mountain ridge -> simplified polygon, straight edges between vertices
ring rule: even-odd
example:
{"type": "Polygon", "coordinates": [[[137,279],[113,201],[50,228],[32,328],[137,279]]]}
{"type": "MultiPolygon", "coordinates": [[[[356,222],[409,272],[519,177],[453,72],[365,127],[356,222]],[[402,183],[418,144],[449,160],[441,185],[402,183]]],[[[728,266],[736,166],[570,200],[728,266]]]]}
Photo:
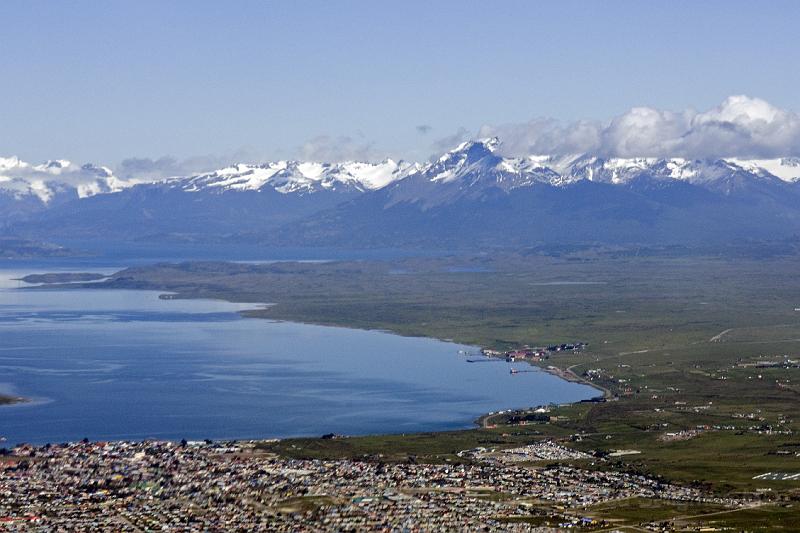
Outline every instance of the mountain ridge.
{"type": "Polygon", "coordinates": [[[433,181],[447,183],[467,174],[477,161],[484,161],[484,171],[493,165],[497,176],[507,178],[509,187],[522,186],[545,181],[557,186],[583,179],[608,182],[615,184],[624,183],[646,171],[660,178],[671,178],[699,184],[725,174],[744,172],[762,179],[775,179],[790,183],[800,182],[800,158],[750,159],[731,158],[701,159],[643,157],[627,158],[612,157],[604,158],[592,154],[536,155],[521,157],[505,157],[499,154],[500,140],[494,137],[464,142],[427,164],[386,159],[377,163],[350,161],[332,163],[292,160],[283,160],[261,163],[237,163],[216,170],[166,178],[119,178],[110,167],[91,164],[77,165],[67,160],[50,160],[38,165],[25,162],[14,156],[0,158],[0,190],[15,193],[19,196],[34,195],[46,203],[61,190],[73,188],[78,198],[119,192],[130,187],[162,184],[193,192],[206,188],[225,190],[258,190],[268,185],[283,193],[309,193],[339,187],[362,191],[374,190],[390,185],[415,174],[426,174],[433,181]]]}
{"type": "Polygon", "coordinates": [[[770,160],[658,158],[604,158],[589,154],[504,157],[499,138],[466,141],[426,164],[399,161],[322,163],[291,161],[232,165],[215,171],[154,180],[117,178],[109,168],[58,161],[36,166],[11,158],[0,159],[0,224],[13,233],[26,238],[89,238],[98,234],[124,240],[182,238],[255,240],[272,244],[349,245],[433,245],[446,242],[454,246],[489,242],[526,243],[553,241],[647,241],[670,242],[792,236],[800,231],[800,158],[770,160]],[[22,177],[8,176],[13,168],[23,170],[22,177]]]}

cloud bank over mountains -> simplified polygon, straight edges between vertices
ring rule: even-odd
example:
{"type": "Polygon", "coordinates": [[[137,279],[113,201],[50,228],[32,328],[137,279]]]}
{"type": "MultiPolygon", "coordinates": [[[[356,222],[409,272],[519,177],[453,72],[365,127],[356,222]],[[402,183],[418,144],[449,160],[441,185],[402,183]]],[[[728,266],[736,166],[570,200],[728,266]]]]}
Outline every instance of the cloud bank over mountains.
{"type": "Polygon", "coordinates": [[[9,191],[16,194],[33,194],[45,201],[49,200],[57,190],[51,185],[55,183],[62,187],[73,187],[80,197],[106,192],[111,192],[120,190],[136,182],[128,182],[117,178],[110,168],[88,164],[80,165],[64,160],[53,160],[37,165],[30,164],[15,157],[0,157],[0,190],[9,191]]]}
{"type": "Polygon", "coordinates": [[[308,140],[295,150],[298,159],[303,161],[326,162],[334,163],[345,161],[375,161],[384,159],[385,155],[378,153],[373,143],[361,138],[356,138],[344,135],[338,136],[320,135],[308,140]]]}
{"type": "Polygon", "coordinates": [[[163,156],[156,159],[145,157],[134,157],[123,160],[115,167],[115,173],[125,179],[139,179],[154,180],[178,176],[184,176],[199,173],[232,165],[252,158],[245,150],[230,155],[218,156],[208,155],[191,157],[180,160],[171,156],[163,156]]]}
{"type": "Polygon", "coordinates": [[[759,98],[738,95],[728,97],[720,105],[703,112],[688,110],[679,112],[660,110],[648,107],[636,107],[606,122],[592,121],[579,121],[566,124],[550,118],[539,118],[523,123],[483,126],[477,133],[478,138],[496,136],[503,140],[502,152],[506,155],[519,156],[535,154],[549,154],[558,155],[588,153],[603,157],[682,157],[694,159],[709,159],[725,157],[752,158],[770,158],[800,155],[800,115],[794,112],[778,108],[759,98]]]}

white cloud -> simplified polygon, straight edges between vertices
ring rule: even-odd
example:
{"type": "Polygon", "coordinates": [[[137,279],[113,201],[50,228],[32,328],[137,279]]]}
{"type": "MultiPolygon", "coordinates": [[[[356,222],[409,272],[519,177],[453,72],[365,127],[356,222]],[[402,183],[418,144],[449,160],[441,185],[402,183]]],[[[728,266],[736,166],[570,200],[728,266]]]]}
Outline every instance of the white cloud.
{"type": "Polygon", "coordinates": [[[47,202],[57,191],[66,187],[77,190],[81,196],[91,195],[103,190],[111,190],[124,184],[115,178],[111,169],[90,164],[78,165],[65,160],[56,160],[48,161],[42,164],[31,164],[14,157],[0,157],[0,189],[12,192],[16,194],[33,194],[47,202]]]}
{"type": "MultiPolygon", "coordinates": [[[[436,139],[430,146],[437,152],[441,152],[452,149],[459,144],[471,138],[470,131],[463,127],[460,127],[457,131],[452,134],[436,139]]],[[[436,153],[430,157],[435,160],[436,153]]],[[[487,137],[492,135],[486,135],[487,137]]],[[[480,133],[478,136],[481,137],[480,133]]]]}
{"type": "Polygon", "coordinates": [[[121,178],[152,181],[169,177],[184,176],[216,170],[237,163],[252,160],[254,155],[243,149],[229,155],[218,156],[211,155],[195,156],[180,160],[170,156],[163,156],[156,159],[145,157],[134,157],[123,160],[116,168],[116,172],[121,178]]]}
{"type": "Polygon", "coordinates": [[[376,151],[373,143],[347,136],[336,136],[321,135],[308,140],[296,150],[298,160],[324,162],[339,162],[347,160],[370,161],[383,159],[385,156],[376,151]]]}
{"type": "Polygon", "coordinates": [[[559,154],[587,152],[608,157],[635,157],[639,156],[705,158],[725,157],[764,158],[800,155],[800,114],[778,108],[761,99],[741,95],[729,97],[719,105],[705,112],[687,110],[679,112],[667,111],[646,107],[635,107],[605,123],[597,121],[582,121],[564,124],[553,119],[535,119],[525,123],[483,126],[478,133],[477,137],[498,136],[503,142],[502,150],[509,155],[542,154],[559,154]]]}

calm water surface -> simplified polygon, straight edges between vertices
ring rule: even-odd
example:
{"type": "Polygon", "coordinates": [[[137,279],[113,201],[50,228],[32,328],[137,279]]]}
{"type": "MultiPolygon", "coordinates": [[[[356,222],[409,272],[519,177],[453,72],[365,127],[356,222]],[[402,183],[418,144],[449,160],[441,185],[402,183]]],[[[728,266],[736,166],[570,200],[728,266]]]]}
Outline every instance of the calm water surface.
{"type": "MultiPolygon", "coordinates": [[[[159,300],[157,292],[102,290],[24,290],[14,278],[34,272],[53,272],[57,268],[18,270],[0,267],[0,392],[33,398],[31,403],[0,408],[0,433],[9,443],[26,442],[42,443],[81,439],[206,438],[263,438],[334,433],[355,434],[440,430],[470,427],[475,416],[491,410],[582,400],[596,395],[595,389],[563,381],[542,371],[511,375],[506,362],[468,363],[459,350],[474,352],[475,348],[427,339],[401,337],[384,333],[242,318],[236,312],[254,306],[204,300],[159,300]]],[[[80,269],[111,273],[118,269],[80,269]]]]}

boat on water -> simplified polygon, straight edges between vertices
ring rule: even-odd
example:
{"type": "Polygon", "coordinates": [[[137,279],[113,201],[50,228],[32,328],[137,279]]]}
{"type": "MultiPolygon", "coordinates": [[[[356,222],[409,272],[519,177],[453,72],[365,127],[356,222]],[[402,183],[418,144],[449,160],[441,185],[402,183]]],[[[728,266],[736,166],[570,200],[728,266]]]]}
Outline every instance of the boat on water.
{"type": "Polygon", "coordinates": [[[513,368],[510,369],[510,374],[516,374],[520,372],[517,369],[513,368]]]}

